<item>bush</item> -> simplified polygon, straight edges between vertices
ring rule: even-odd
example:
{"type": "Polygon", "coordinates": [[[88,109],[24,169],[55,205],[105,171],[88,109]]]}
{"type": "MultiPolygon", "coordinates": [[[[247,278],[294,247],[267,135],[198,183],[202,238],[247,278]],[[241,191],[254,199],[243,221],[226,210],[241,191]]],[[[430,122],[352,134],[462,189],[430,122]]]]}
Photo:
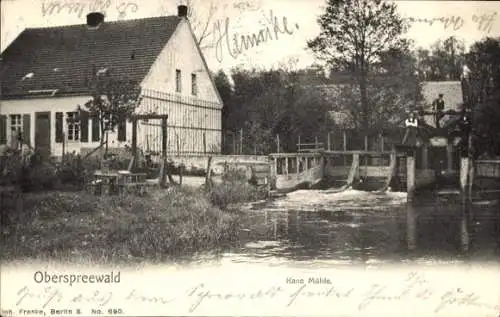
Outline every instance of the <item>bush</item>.
{"type": "Polygon", "coordinates": [[[220,208],[225,209],[234,204],[249,202],[265,198],[268,193],[264,190],[260,189],[249,183],[244,172],[235,168],[226,170],[222,177],[222,182],[212,185],[209,191],[210,202],[220,208]]]}
{"type": "Polygon", "coordinates": [[[82,185],[85,180],[85,169],[83,165],[83,162],[80,156],[74,153],[70,154],[66,154],[63,159],[58,168],[57,174],[59,179],[62,184],[67,184],[82,185]]]}
{"type": "Polygon", "coordinates": [[[21,184],[23,191],[27,192],[32,191],[37,191],[54,189],[59,183],[59,179],[57,173],[57,167],[47,162],[39,162],[35,164],[26,165],[22,167],[21,178],[21,184]]]}

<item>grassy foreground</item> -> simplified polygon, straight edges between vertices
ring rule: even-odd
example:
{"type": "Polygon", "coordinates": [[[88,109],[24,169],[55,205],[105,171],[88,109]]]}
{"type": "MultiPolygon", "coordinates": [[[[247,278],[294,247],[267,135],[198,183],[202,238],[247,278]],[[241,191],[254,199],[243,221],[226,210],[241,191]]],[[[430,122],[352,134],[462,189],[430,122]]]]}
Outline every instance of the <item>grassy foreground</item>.
{"type": "MultiPolygon", "coordinates": [[[[146,197],[127,196],[123,197],[105,197],[92,195],[81,192],[50,192],[23,194],[23,212],[8,212],[4,219],[0,240],[2,247],[2,261],[19,260],[54,260],[58,261],[80,259],[97,263],[113,263],[138,261],[155,262],[170,260],[202,250],[215,250],[235,240],[238,234],[238,213],[226,210],[226,200],[221,206],[215,202],[212,194],[199,190],[180,188],[153,191],[146,197]]],[[[222,196],[219,189],[217,197],[222,196]]]]}

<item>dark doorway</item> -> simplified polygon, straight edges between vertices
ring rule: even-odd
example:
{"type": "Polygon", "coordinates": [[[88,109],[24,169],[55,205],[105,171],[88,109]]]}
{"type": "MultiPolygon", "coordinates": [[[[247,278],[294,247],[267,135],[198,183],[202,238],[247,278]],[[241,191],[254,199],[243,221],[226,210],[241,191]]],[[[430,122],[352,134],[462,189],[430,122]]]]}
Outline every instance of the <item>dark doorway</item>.
{"type": "Polygon", "coordinates": [[[36,112],[35,115],[35,147],[39,152],[40,155],[44,158],[48,158],[51,153],[51,137],[50,112],[36,112]]]}

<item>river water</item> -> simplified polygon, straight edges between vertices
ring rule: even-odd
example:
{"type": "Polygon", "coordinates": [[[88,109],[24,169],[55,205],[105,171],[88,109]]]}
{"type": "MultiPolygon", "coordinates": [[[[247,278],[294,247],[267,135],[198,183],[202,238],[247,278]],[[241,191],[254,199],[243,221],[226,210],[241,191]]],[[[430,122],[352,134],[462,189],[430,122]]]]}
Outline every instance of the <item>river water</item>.
{"type": "Polygon", "coordinates": [[[245,206],[246,220],[240,225],[240,246],[222,254],[222,260],[233,262],[256,263],[274,265],[296,265],[305,266],[371,264],[416,262],[449,263],[473,261],[488,262],[500,262],[500,256],[498,238],[499,229],[498,212],[499,207],[496,201],[478,201],[472,206],[471,248],[467,254],[460,253],[460,222],[461,206],[456,201],[456,195],[435,197],[431,201],[419,201],[412,207],[418,215],[417,229],[418,231],[417,250],[408,253],[406,246],[406,220],[407,200],[406,193],[396,192],[382,193],[352,190],[337,193],[326,190],[299,190],[272,201],[258,202],[245,206]]]}
{"type": "MultiPolygon", "coordinates": [[[[204,316],[222,315],[229,316],[452,316],[498,316],[500,309],[500,296],[498,288],[500,256],[498,245],[498,205],[486,200],[474,203],[470,252],[466,256],[460,253],[459,224],[461,209],[453,193],[419,201],[412,209],[419,215],[418,228],[418,249],[410,253],[406,251],[405,215],[408,207],[406,193],[389,192],[381,193],[353,190],[337,193],[326,190],[299,190],[278,199],[253,203],[244,207],[240,224],[239,245],[216,255],[210,254],[198,255],[179,265],[147,265],[122,269],[123,282],[96,291],[94,284],[50,285],[61,290],[56,308],[82,309],[82,315],[92,315],[90,309],[101,306],[90,304],[107,297],[107,306],[125,310],[127,316],[153,315],[204,316]],[[75,302],[73,298],[84,298],[88,303],[75,302]],[[292,279],[304,279],[308,282],[288,282],[292,279]],[[310,282],[311,277],[325,282],[310,282]]],[[[23,306],[30,308],[41,307],[47,300],[47,284],[33,283],[33,271],[42,269],[51,272],[88,272],[93,275],[97,269],[91,265],[75,268],[50,267],[44,264],[32,264],[21,269],[21,265],[13,264],[7,269],[2,268],[2,291],[3,305],[17,309],[22,296],[23,306]]]]}

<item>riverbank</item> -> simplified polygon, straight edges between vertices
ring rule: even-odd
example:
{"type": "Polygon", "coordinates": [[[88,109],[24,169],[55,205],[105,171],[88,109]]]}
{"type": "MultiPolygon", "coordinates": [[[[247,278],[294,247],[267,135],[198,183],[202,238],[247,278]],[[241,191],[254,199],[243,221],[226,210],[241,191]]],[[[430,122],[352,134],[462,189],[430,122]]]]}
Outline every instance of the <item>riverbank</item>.
{"type": "Polygon", "coordinates": [[[139,262],[146,261],[151,263],[168,261],[201,251],[217,250],[229,245],[237,240],[239,219],[244,216],[236,210],[227,208],[228,203],[239,203],[234,199],[247,199],[251,196],[233,197],[234,192],[230,183],[216,187],[207,193],[202,188],[178,187],[152,191],[146,197],[128,196],[96,196],[81,192],[60,192],[62,191],[23,194],[23,208],[21,212],[9,212],[2,225],[1,237],[2,251],[2,261],[45,260],[65,261],[79,259],[85,262],[100,263],[139,262]]]}

